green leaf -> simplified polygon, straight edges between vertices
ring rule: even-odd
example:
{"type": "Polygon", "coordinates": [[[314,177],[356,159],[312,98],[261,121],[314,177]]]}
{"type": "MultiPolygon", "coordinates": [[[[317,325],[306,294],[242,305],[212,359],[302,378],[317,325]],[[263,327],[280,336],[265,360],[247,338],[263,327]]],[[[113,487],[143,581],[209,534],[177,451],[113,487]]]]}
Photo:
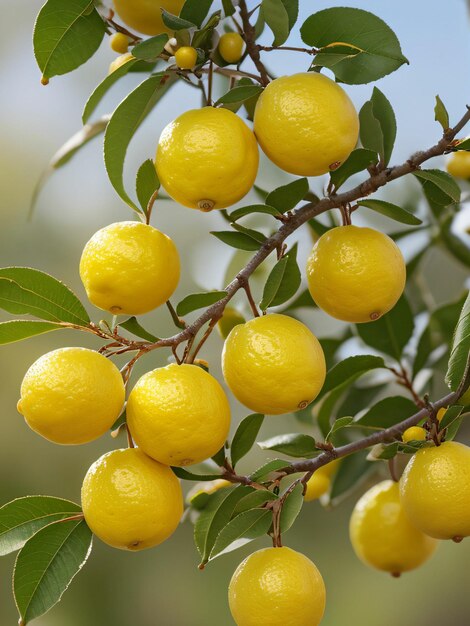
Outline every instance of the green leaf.
{"type": "Polygon", "coordinates": [[[265,441],[257,442],[257,445],[263,450],[274,450],[293,457],[300,458],[310,458],[319,454],[319,450],[316,448],[315,439],[309,435],[297,433],[292,433],[275,436],[265,441]]]}
{"type": "Polygon", "coordinates": [[[217,106],[224,104],[242,103],[247,100],[251,98],[260,94],[263,90],[262,86],[252,85],[248,85],[244,86],[239,86],[232,89],[225,94],[221,98],[220,97],[214,105],[217,106]]]}
{"type": "Polygon", "coordinates": [[[313,63],[317,66],[329,67],[334,73],[337,80],[350,84],[364,84],[378,79],[396,70],[402,65],[408,62],[402,53],[399,41],[393,31],[381,19],[369,12],[359,9],[344,7],[336,7],[320,11],[308,17],[301,28],[302,39],[307,45],[322,48],[321,53],[316,56],[313,63]],[[325,47],[337,42],[351,46],[357,49],[340,60],[334,59],[334,47],[330,48],[325,47]]]}
{"type": "Polygon", "coordinates": [[[245,227],[236,223],[232,224],[233,229],[250,237],[254,240],[261,244],[265,242],[267,238],[264,234],[258,231],[251,229],[245,227]]]}
{"type": "Polygon", "coordinates": [[[449,115],[446,108],[444,104],[438,95],[436,95],[436,102],[434,110],[435,116],[435,121],[440,123],[445,132],[450,126],[449,115]]]}
{"type": "Polygon", "coordinates": [[[331,428],[325,439],[327,441],[329,441],[333,435],[338,431],[351,425],[355,418],[348,416],[336,419],[331,428]]]}
{"type": "Polygon", "coordinates": [[[278,496],[272,492],[265,489],[256,489],[256,490],[243,497],[237,504],[234,511],[234,516],[249,510],[256,508],[261,508],[266,502],[276,500],[278,499],[278,496]]]}
{"type": "Polygon", "coordinates": [[[391,157],[396,137],[397,129],[395,114],[390,103],[384,94],[376,87],[374,87],[371,99],[372,107],[372,113],[379,123],[381,129],[383,148],[383,152],[381,155],[384,165],[388,165],[391,157]]]}
{"type": "Polygon", "coordinates": [[[470,150],[470,138],[467,138],[462,140],[458,143],[452,146],[452,151],[456,151],[463,150],[467,151],[470,150]]]}
{"type": "Polygon", "coordinates": [[[217,537],[210,555],[209,562],[217,557],[239,548],[245,545],[255,539],[264,535],[269,531],[272,520],[272,515],[271,511],[264,509],[257,508],[241,513],[235,517],[222,529],[217,537]]]}
{"type": "Polygon", "coordinates": [[[423,331],[418,341],[416,352],[413,363],[413,378],[425,367],[429,356],[433,349],[432,338],[431,332],[429,326],[426,326],[423,331]]]}
{"type": "Polygon", "coordinates": [[[286,255],[276,263],[269,275],[264,288],[262,300],[259,307],[264,311],[269,307],[280,306],[296,294],[301,282],[301,276],[297,261],[297,247],[297,242],[286,255]]]}
{"type": "Polygon", "coordinates": [[[3,345],[27,339],[31,337],[63,328],[60,324],[58,324],[47,322],[20,320],[12,320],[10,321],[0,322],[0,345],[3,345]]]}
{"type": "Polygon", "coordinates": [[[251,237],[246,234],[238,232],[228,231],[211,231],[210,235],[211,234],[217,238],[224,243],[232,247],[244,250],[253,251],[258,250],[261,246],[260,242],[257,241],[251,237]]]}
{"type": "Polygon", "coordinates": [[[119,323],[119,326],[124,329],[136,336],[152,343],[159,341],[159,338],[152,334],[142,327],[135,317],[131,317],[125,321],[119,323]]]}
{"type": "Polygon", "coordinates": [[[207,307],[221,300],[227,296],[227,291],[211,291],[213,292],[191,294],[187,296],[177,305],[176,310],[178,316],[183,316],[198,309],[207,307]]]}
{"type": "Polygon", "coordinates": [[[156,36],[144,40],[136,45],[132,49],[132,55],[137,59],[148,61],[156,61],[163,51],[168,40],[168,36],[165,32],[156,36]]]}
{"type": "Polygon", "coordinates": [[[250,475],[250,480],[257,482],[267,478],[267,477],[273,473],[275,473],[279,470],[286,467],[286,461],[279,459],[272,459],[263,465],[250,475]]]}
{"type": "Polygon", "coordinates": [[[168,79],[160,74],[148,78],[126,97],[118,106],[112,115],[107,127],[104,140],[104,157],[106,169],[111,183],[122,200],[135,210],[140,211],[128,195],[124,187],[123,178],[124,161],[130,141],[141,124],[167,89],[172,79],[168,79]]]}
{"type": "Polygon", "coordinates": [[[235,467],[239,460],[245,456],[251,449],[255,441],[264,420],[264,415],[256,413],[247,416],[239,424],[233,438],[231,446],[231,457],[232,467],[235,467]]]}
{"type": "Polygon", "coordinates": [[[385,363],[382,357],[369,355],[356,355],[348,358],[333,366],[327,373],[324,385],[321,391],[321,396],[345,384],[349,385],[355,380],[364,374],[372,370],[377,369],[385,368],[385,363]]]}
{"type": "Polygon", "coordinates": [[[364,480],[373,468],[373,464],[367,461],[368,451],[360,451],[344,458],[341,463],[338,470],[332,480],[332,485],[329,498],[332,503],[336,503],[339,500],[344,497],[364,480]]]}
{"type": "Polygon", "coordinates": [[[82,567],[90,554],[92,542],[92,534],[84,520],[58,522],[47,526],[37,532],[24,546],[19,553],[15,565],[13,580],[13,588],[15,599],[23,625],[42,615],[58,602],[72,580],[82,567]]]}
{"type": "Polygon", "coordinates": [[[136,179],[136,191],[137,197],[144,213],[147,214],[148,205],[152,197],[160,187],[160,182],[157,175],[154,163],[152,159],[147,159],[139,168],[136,179]]]}
{"type": "Polygon", "coordinates": [[[448,173],[435,169],[419,170],[412,173],[418,179],[422,186],[425,194],[431,201],[441,206],[447,206],[453,203],[458,203],[460,200],[460,188],[453,178],[448,173]]]}
{"type": "Polygon", "coordinates": [[[84,63],[98,50],[105,33],[105,23],[94,7],[93,0],[69,0],[65,3],[61,0],[48,0],[43,6],[40,11],[35,24],[33,36],[34,53],[39,67],[45,79],[70,72],[84,63]]]}
{"type": "Polygon", "coordinates": [[[229,216],[229,218],[232,222],[237,220],[245,216],[255,213],[270,214],[268,215],[278,216],[282,214],[278,209],[268,205],[264,204],[254,204],[256,205],[251,205],[234,210],[229,216]]]}
{"type": "MultiPolygon", "coordinates": [[[[191,44],[194,48],[198,49],[198,63],[203,62],[208,52],[212,51],[213,46],[212,44],[215,28],[219,25],[221,18],[221,11],[219,10],[212,14],[202,29],[195,32],[191,44]]],[[[218,56],[218,50],[214,50],[213,53],[218,56]]]]}
{"type": "Polygon", "coordinates": [[[298,18],[299,8],[299,0],[281,0],[288,15],[289,23],[289,31],[291,31],[295,24],[298,18]]]}
{"type": "Polygon", "coordinates": [[[307,178],[301,178],[278,188],[269,193],[266,199],[266,204],[274,207],[283,213],[293,209],[304,199],[309,190],[309,186],[307,178]]]}
{"type": "Polygon", "coordinates": [[[446,249],[451,255],[467,267],[470,267],[470,249],[462,239],[454,233],[452,228],[454,216],[450,213],[440,224],[440,238],[446,249]]]}
{"type": "Polygon", "coordinates": [[[370,199],[372,200],[361,200],[357,203],[359,206],[363,206],[401,223],[412,225],[418,225],[422,224],[422,221],[410,212],[392,203],[380,200],[370,199]]]}
{"type": "Polygon", "coordinates": [[[360,128],[360,140],[364,148],[383,156],[384,152],[384,140],[379,120],[374,116],[372,103],[370,100],[365,102],[359,112],[360,128]]]}
{"type": "Polygon", "coordinates": [[[214,480],[224,478],[220,473],[216,474],[197,474],[189,471],[181,467],[173,467],[171,468],[175,475],[181,479],[191,481],[209,482],[214,480]]]}
{"type": "Polygon", "coordinates": [[[439,430],[441,431],[448,428],[452,424],[459,418],[464,408],[463,406],[457,405],[453,405],[448,408],[445,413],[439,424],[439,430]]]}
{"type": "Polygon", "coordinates": [[[28,314],[46,320],[54,322],[65,322],[75,324],[79,326],[87,326],[90,321],[88,314],[81,303],[72,291],[61,282],[49,275],[39,270],[25,267],[9,267],[0,269],[0,307],[12,314],[28,314]]]}
{"type": "Polygon", "coordinates": [[[280,516],[280,529],[282,533],[286,533],[291,528],[299,514],[304,503],[303,491],[304,487],[301,483],[298,483],[286,498],[280,516]]]}
{"type": "Polygon", "coordinates": [[[383,399],[369,409],[356,423],[365,426],[370,426],[378,428],[387,428],[400,422],[417,412],[417,406],[410,400],[402,396],[396,396],[383,399]]]}
{"type": "Polygon", "coordinates": [[[344,182],[353,175],[366,169],[371,165],[377,163],[378,159],[376,151],[370,150],[363,148],[358,148],[352,152],[346,161],[338,168],[330,173],[331,180],[334,185],[336,190],[339,189],[344,182]]]}
{"type": "Polygon", "coordinates": [[[162,19],[165,25],[172,31],[179,31],[181,30],[194,28],[197,26],[188,20],[181,18],[172,14],[165,10],[166,9],[161,8],[162,14],[162,19]]]}
{"type": "Polygon", "coordinates": [[[39,530],[50,523],[73,516],[81,511],[80,506],[67,500],[46,496],[27,496],[8,503],[0,508],[0,557],[18,550],[39,530]]]}
{"type": "Polygon", "coordinates": [[[400,448],[399,443],[396,442],[389,445],[383,444],[381,453],[376,458],[384,460],[389,460],[395,457],[398,453],[400,448]]]}
{"type": "Polygon", "coordinates": [[[470,293],[469,293],[461,312],[455,331],[447,371],[445,378],[446,382],[452,391],[456,391],[464,377],[468,374],[467,369],[469,360],[470,348],[470,293]]]}
{"type": "Polygon", "coordinates": [[[184,19],[200,27],[207,16],[213,2],[213,0],[186,0],[180,12],[180,18],[184,19]]]}
{"type": "Polygon", "coordinates": [[[273,46],[279,46],[284,44],[288,37],[290,32],[289,15],[282,0],[262,0],[262,9],[264,20],[271,30],[274,36],[273,46]]]}
{"type": "MultiPolygon", "coordinates": [[[[344,383],[339,385],[326,395],[321,404],[316,416],[316,422],[323,436],[326,437],[331,428],[331,418],[335,413],[335,409],[340,399],[348,389],[350,381],[345,381],[344,383]]],[[[351,380],[353,381],[361,375],[359,374],[351,380]]]]}
{"type": "Polygon", "coordinates": [[[232,0],[222,0],[222,3],[224,11],[225,16],[228,17],[234,14],[235,12],[235,8],[233,5],[232,0]]]}

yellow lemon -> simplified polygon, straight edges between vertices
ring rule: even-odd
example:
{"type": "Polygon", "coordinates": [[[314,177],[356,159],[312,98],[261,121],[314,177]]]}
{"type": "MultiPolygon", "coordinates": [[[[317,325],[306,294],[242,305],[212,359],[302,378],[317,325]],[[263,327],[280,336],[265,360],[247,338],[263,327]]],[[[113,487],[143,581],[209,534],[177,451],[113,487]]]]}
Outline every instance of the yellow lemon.
{"type": "Polygon", "coordinates": [[[109,75],[118,69],[126,63],[132,59],[134,59],[134,57],[131,52],[126,52],[118,57],[110,63],[108,73],[109,75]]]}
{"type": "Polygon", "coordinates": [[[142,223],[129,221],[111,224],[95,233],[85,246],[80,263],[80,276],[90,301],[97,307],[115,314],[139,315],[151,311],[168,300],[177,287],[180,275],[180,264],[178,252],[172,240],[167,236],[151,226],[142,223]]]}
{"type": "Polygon", "coordinates": [[[112,50],[116,52],[121,54],[125,54],[128,50],[129,44],[129,37],[122,33],[118,32],[110,37],[110,46],[112,50]]]}
{"type": "Polygon", "coordinates": [[[401,573],[415,569],[431,557],[437,546],[437,541],[427,536],[412,525],[401,505],[398,484],[390,480],[386,480],[374,486],[361,497],[354,508],[350,522],[350,537],[353,548],[359,558],[365,563],[377,569],[399,576],[401,573]]]}
{"type": "Polygon", "coordinates": [[[186,364],[181,365],[171,364],[165,367],[154,370],[141,377],[130,394],[127,405],[127,419],[130,430],[138,446],[151,457],[167,465],[182,466],[198,463],[216,454],[225,443],[230,425],[230,407],[226,396],[222,388],[215,378],[198,366],[186,364]]]}
{"type": "Polygon", "coordinates": [[[360,323],[376,320],[393,308],[403,292],[406,281],[406,265],[400,250],[390,237],[374,229],[352,226],[341,226],[333,229],[322,235],[313,248],[307,263],[307,276],[309,289],[313,299],[319,307],[333,317],[347,322],[360,323]]]}
{"type": "Polygon", "coordinates": [[[359,119],[353,104],[344,90],[336,83],[324,75],[314,72],[307,72],[279,78],[270,83],[258,99],[254,119],[254,131],[261,147],[270,160],[287,172],[302,176],[317,176],[338,168],[348,157],[356,145],[359,131],[359,119]]]}
{"type": "Polygon", "coordinates": [[[331,485],[331,478],[337,470],[342,459],[336,459],[318,469],[317,469],[309,480],[308,480],[304,497],[305,501],[312,501],[317,499],[329,492],[331,485]]]}
{"type": "Polygon", "coordinates": [[[185,70],[192,70],[195,68],[197,61],[197,53],[196,49],[190,46],[183,46],[177,50],[175,54],[175,60],[176,64],[180,69],[185,70]]]}
{"type": "Polygon", "coordinates": [[[217,325],[218,330],[222,338],[225,339],[229,334],[232,329],[237,325],[245,323],[245,319],[241,313],[237,310],[231,307],[225,307],[223,314],[217,325]]]}
{"type": "Polygon", "coordinates": [[[185,206],[206,211],[227,207],[242,199],[253,186],[257,174],[259,157],[257,143],[253,133],[237,115],[226,109],[205,107],[201,109],[187,111],[167,126],[163,131],[159,141],[156,157],[156,167],[159,178],[167,193],[175,200],[185,206]]]}
{"type": "Polygon", "coordinates": [[[93,533],[110,546],[135,551],[158,545],[171,536],[179,524],[183,511],[183,497],[179,481],[170,468],[146,456],[141,450],[130,448],[112,451],[104,455],[91,466],[84,479],[81,495],[83,512],[87,523],[93,533]]]}
{"type": "Polygon", "coordinates": [[[43,355],[28,369],[21,386],[21,398],[18,403],[18,410],[32,429],[50,441],[61,444],[80,444],[94,440],[106,432],[118,418],[124,404],[125,392],[122,376],[115,365],[99,353],[85,348],[73,347],[58,349],[43,355]]]}
{"type": "Polygon", "coordinates": [[[218,50],[224,61],[231,64],[238,63],[242,56],[245,43],[240,34],[234,32],[223,34],[220,38],[218,46],[218,50]]]}
{"type": "Polygon", "coordinates": [[[400,482],[400,491],[402,505],[411,522],[420,530],[430,536],[439,539],[453,539],[458,540],[470,535],[470,448],[458,442],[450,441],[443,443],[439,446],[422,448],[413,456],[405,469],[400,482]]]}
{"type": "Polygon", "coordinates": [[[280,414],[297,411],[304,408],[315,399],[324,383],[326,372],[325,359],[320,343],[310,330],[302,323],[288,316],[277,314],[271,314],[253,319],[244,324],[235,326],[227,338],[223,348],[222,361],[223,374],[228,385],[238,400],[253,411],[266,414],[280,414]]]}
{"type": "Polygon", "coordinates": [[[402,435],[402,441],[406,443],[412,441],[425,441],[427,436],[427,431],[423,428],[418,426],[414,426],[405,430],[402,435]]]}
{"type": "Polygon", "coordinates": [[[441,422],[447,410],[447,408],[442,408],[437,411],[436,419],[437,417],[438,422],[441,422]]]}
{"type": "Polygon", "coordinates": [[[459,151],[451,154],[447,161],[446,166],[447,172],[456,178],[463,179],[467,180],[470,179],[470,152],[464,151],[459,151]]]}
{"type": "Polygon", "coordinates": [[[236,569],[229,586],[229,603],[231,612],[237,626],[318,626],[322,619],[325,607],[326,597],[325,587],[322,576],[313,562],[304,555],[287,547],[261,549],[247,557],[236,569]]]}
{"type": "Polygon", "coordinates": [[[156,35],[164,32],[171,33],[172,31],[163,23],[161,8],[178,17],[185,0],[114,0],[114,7],[120,18],[131,28],[148,35],[156,35]]]}

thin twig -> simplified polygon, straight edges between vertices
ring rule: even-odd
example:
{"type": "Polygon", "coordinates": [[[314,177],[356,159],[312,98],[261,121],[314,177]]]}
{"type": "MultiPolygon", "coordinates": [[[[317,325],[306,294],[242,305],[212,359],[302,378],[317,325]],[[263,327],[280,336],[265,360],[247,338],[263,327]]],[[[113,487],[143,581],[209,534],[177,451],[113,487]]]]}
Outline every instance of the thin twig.
{"type": "Polygon", "coordinates": [[[251,24],[249,12],[247,7],[246,0],[240,0],[239,4],[240,14],[242,21],[247,53],[248,53],[260,75],[262,84],[266,87],[270,81],[269,75],[260,57],[260,52],[256,43],[256,38],[255,27],[251,24]]]}
{"type": "Polygon", "coordinates": [[[266,46],[258,45],[258,50],[267,52],[274,51],[292,51],[310,54],[313,55],[317,54],[320,50],[316,48],[306,48],[287,46],[266,46]]]}

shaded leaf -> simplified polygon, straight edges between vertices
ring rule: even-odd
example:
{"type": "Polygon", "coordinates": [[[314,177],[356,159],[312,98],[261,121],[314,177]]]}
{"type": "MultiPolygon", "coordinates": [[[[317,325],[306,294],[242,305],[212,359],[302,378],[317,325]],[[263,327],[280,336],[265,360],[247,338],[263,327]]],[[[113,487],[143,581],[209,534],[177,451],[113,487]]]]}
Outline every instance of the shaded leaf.
{"type": "Polygon", "coordinates": [[[443,430],[447,428],[457,420],[460,416],[464,408],[463,406],[458,405],[454,405],[447,408],[445,413],[439,424],[439,430],[443,430]]]}
{"type": "Polygon", "coordinates": [[[336,419],[331,428],[325,439],[327,441],[329,441],[333,435],[338,431],[350,425],[354,420],[354,418],[349,416],[336,419]]]}
{"type": "Polygon", "coordinates": [[[286,533],[291,528],[299,514],[304,503],[303,491],[304,486],[300,483],[295,486],[293,490],[287,497],[284,503],[280,516],[280,528],[282,533],[286,533]]]}
{"type": "Polygon", "coordinates": [[[286,461],[279,459],[272,459],[263,465],[250,475],[250,479],[256,482],[266,478],[271,474],[282,468],[286,467],[286,461]]]}
{"type": "Polygon", "coordinates": [[[271,206],[264,204],[257,204],[255,205],[251,205],[237,209],[230,213],[229,218],[231,221],[235,221],[240,218],[254,213],[259,213],[272,215],[274,216],[281,215],[281,212],[277,209],[271,206]]]}
{"type": "Polygon", "coordinates": [[[301,178],[278,188],[269,193],[266,199],[266,204],[274,207],[283,213],[293,209],[304,199],[309,190],[308,179],[306,178],[301,178]]]}
{"type": "Polygon", "coordinates": [[[462,239],[454,233],[452,228],[454,215],[450,214],[440,222],[440,238],[446,249],[453,257],[462,263],[467,267],[470,267],[470,249],[462,239]]]}
{"type": "Polygon", "coordinates": [[[224,478],[220,473],[216,474],[197,474],[189,471],[181,467],[171,467],[172,470],[176,476],[184,480],[206,482],[224,478]]]}
{"type": "Polygon", "coordinates": [[[270,307],[279,306],[295,295],[301,283],[301,276],[297,261],[297,242],[289,252],[281,259],[276,264],[271,271],[266,282],[260,307],[263,311],[270,307]]]}
{"type": "Polygon", "coordinates": [[[137,59],[148,61],[153,61],[157,59],[163,51],[168,40],[168,36],[165,32],[156,36],[143,40],[132,48],[132,54],[137,59]]]}
{"type": "Polygon", "coordinates": [[[350,384],[359,377],[368,372],[375,369],[385,368],[385,363],[382,357],[370,355],[356,355],[348,358],[333,366],[327,373],[324,385],[320,395],[324,395],[330,391],[345,384],[350,384]]]}
{"type": "Polygon", "coordinates": [[[450,127],[449,115],[446,108],[444,104],[438,95],[436,95],[436,102],[434,110],[435,116],[435,121],[440,123],[444,131],[450,127]]]}
{"type": "Polygon", "coordinates": [[[289,16],[285,5],[282,0],[262,0],[262,9],[264,20],[271,30],[274,36],[273,46],[281,46],[287,40],[290,31],[289,16]]]}
{"type": "Polygon", "coordinates": [[[269,439],[256,443],[262,450],[274,450],[293,457],[310,458],[320,453],[316,446],[315,439],[309,435],[295,433],[275,436],[269,439]]]}
{"type": "Polygon", "coordinates": [[[372,164],[376,164],[378,160],[376,151],[363,148],[359,148],[354,150],[343,164],[335,170],[330,173],[330,178],[336,189],[338,189],[348,178],[357,173],[367,169],[372,164]]]}
{"type": "Polygon", "coordinates": [[[236,223],[232,224],[233,229],[250,237],[254,240],[261,244],[265,242],[267,238],[263,233],[253,229],[248,228],[236,223]]]}
{"type": "MultiPolygon", "coordinates": [[[[187,19],[183,19],[179,17],[172,14],[165,9],[161,8],[162,14],[162,18],[164,23],[170,30],[175,31],[179,31],[181,30],[195,28],[196,25],[187,19]]],[[[204,2],[204,0],[201,1],[204,2]]]]}
{"type": "Polygon", "coordinates": [[[396,424],[416,413],[418,409],[412,401],[402,396],[396,396],[383,399],[369,409],[356,423],[360,425],[369,426],[380,428],[387,428],[396,424]]]}
{"type": "Polygon", "coordinates": [[[235,9],[233,5],[232,0],[222,0],[222,3],[224,11],[225,16],[228,17],[234,14],[235,13],[235,9]]]}
{"type": "Polygon", "coordinates": [[[147,214],[148,205],[153,195],[160,187],[160,182],[157,175],[155,166],[152,159],[147,159],[139,168],[136,179],[136,194],[142,209],[145,214],[147,214]]]}
{"type": "Polygon", "coordinates": [[[159,338],[152,334],[142,327],[135,317],[131,317],[125,321],[119,323],[119,326],[123,328],[134,335],[140,338],[153,343],[159,341],[159,338]]]}
{"type": "Polygon", "coordinates": [[[191,294],[185,297],[176,307],[176,311],[179,316],[183,316],[198,309],[207,307],[221,300],[227,296],[227,291],[213,291],[211,292],[191,294]]]}
{"type": "Polygon", "coordinates": [[[381,200],[376,200],[373,199],[369,200],[361,200],[356,203],[360,206],[363,206],[401,223],[412,225],[418,225],[422,224],[422,221],[410,212],[392,203],[381,200]]]}
{"type": "Polygon", "coordinates": [[[374,116],[378,121],[381,129],[383,148],[382,159],[385,165],[389,163],[393,149],[396,137],[397,128],[395,115],[392,106],[384,94],[376,87],[374,87],[371,99],[372,107],[372,112],[374,116]]]}
{"type": "Polygon", "coordinates": [[[332,480],[332,485],[329,498],[332,503],[336,503],[339,499],[345,496],[353,489],[359,485],[367,476],[373,468],[373,464],[367,461],[368,451],[360,451],[343,459],[337,471],[332,480]]]}
{"type": "Polygon", "coordinates": [[[261,244],[250,236],[244,233],[229,231],[211,231],[211,234],[224,243],[232,247],[244,250],[253,251],[260,249],[261,244]]]}
{"type": "Polygon", "coordinates": [[[443,206],[447,206],[450,204],[460,202],[460,188],[453,178],[448,173],[435,169],[419,170],[412,173],[419,181],[427,198],[438,205],[443,206]]]}
{"type": "Polygon", "coordinates": [[[256,413],[246,416],[240,423],[234,435],[231,446],[231,459],[232,467],[235,467],[239,460],[249,452],[254,444],[264,419],[264,415],[256,413]]]}
{"type": "Polygon", "coordinates": [[[271,491],[269,491],[266,489],[256,489],[256,490],[243,497],[237,504],[234,511],[234,516],[245,511],[250,510],[256,508],[261,508],[266,502],[276,500],[278,499],[278,496],[271,491]]]}
{"type": "Polygon", "coordinates": [[[251,98],[260,94],[263,90],[262,86],[252,85],[248,85],[244,86],[239,86],[235,87],[229,91],[221,97],[216,101],[215,106],[218,106],[224,104],[242,103],[247,100],[251,98]]]}
{"type": "Polygon", "coordinates": [[[289,31],[291,31],[296,22],[298,18],[299,8],[299,0],[281,0],[288,15],[289,21],[289,31]]]}
{"type": "Polygon", "coordinates": [[[58,324],[47,322],[20,320],[10,320],[12,321],[0,322],[0,345],[3,345],[27,339],[31,337],[63,328],[60,324],[58,324]]]}
{"type": "Polygon", "coordinates": [[[213,2],[213,0],[186,0],[180,12],[180,18],[184,19],[200,27],[207,16],[213,2]]]}
{"type": "Polygon", "coordinates": [[[221,531],[217,537],[210,555],[209,561],[223,554],[225,554],[239,548],[257,538],[262,536],[268,532],[272,521],[272,513],[265,509],[256,508],[241,513],[232,519],[221,531]]]}
{"type": "Polygon", "coordinates": [[[455,330],[447,371],[445,378],[446,382],[452,391],[456,391],[464,378],[468,373],[467,367],[469,363],[470,345],[470,293],[469,293],[463,307],[455,330]]]}

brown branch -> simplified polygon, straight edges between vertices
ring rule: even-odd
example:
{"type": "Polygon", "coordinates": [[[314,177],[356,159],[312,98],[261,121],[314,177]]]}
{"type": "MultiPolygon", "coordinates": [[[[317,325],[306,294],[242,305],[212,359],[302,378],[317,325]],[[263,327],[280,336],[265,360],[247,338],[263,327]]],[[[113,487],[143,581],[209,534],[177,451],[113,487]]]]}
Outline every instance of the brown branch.
{"type": "Polygon", "coordinates": [[[247,53],[248,53],[260,75],[262,84],[267,87],[270,81],[269,75],[261,59],[260,52],[256,43],[255,27],[251,24],[249,12],[247,7],[246,0],[240,0],[239,4],[240,14],[242,21],[247,53]]]}
{"type": "Polygon", "coordinates": [[[267,52],[274,51],[292,51],[305,53],[313,55],[317,54],[320,50],[316,48],[307,48],[287,46],[267,46],[257,45],[258,50],[267,52]]]}

